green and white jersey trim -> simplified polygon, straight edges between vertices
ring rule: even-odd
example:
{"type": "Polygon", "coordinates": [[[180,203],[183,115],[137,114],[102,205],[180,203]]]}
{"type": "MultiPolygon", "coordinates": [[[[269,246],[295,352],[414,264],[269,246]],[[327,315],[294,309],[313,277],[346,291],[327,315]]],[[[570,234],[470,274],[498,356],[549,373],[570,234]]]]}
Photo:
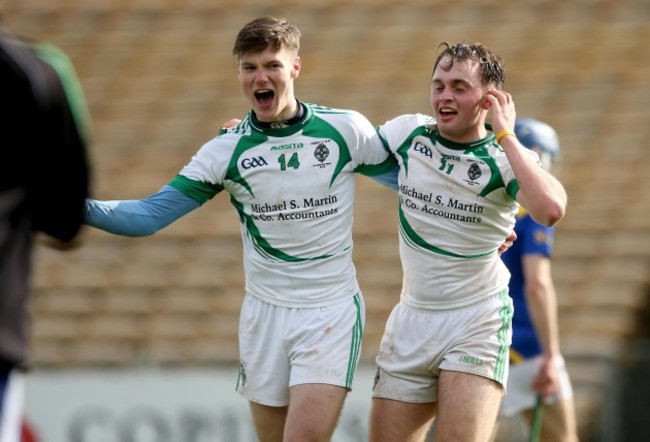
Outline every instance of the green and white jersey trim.
{"type": "Polygon", "coordinates": [[[513,229],[519,206],[515,199],[519,186],[505,154],[492,135],[473,143],[459,144],[440,138],[433,117],[420,114],[399,116],[379,127],[378,131],[384,142],[394,154],[400,165],[398,194],[400,199],[399,224],[400,252],[404,274],[402,300],[415,308],[446,309],[469,305],[496,294],[507,287],[510,274],[497,255],[497,249],[513,229]]]}
{"type": "Polygon", "coordinates": [[[383,145],[371,123],[358,112],[304,104],[306,116],[298,123],[286,127],[258,128],[249,115],[238,125],[205,144],[170,184],[202,204],[223,190],[227,191],[239,217],[244,245],[244,262],[247,292],[269,303],[290,307],[331,305],[352,296],[359,290],[352,260],[352,220],[355,186],[354,173],[377,174],[393,168],[395,161],[383,145]]]}

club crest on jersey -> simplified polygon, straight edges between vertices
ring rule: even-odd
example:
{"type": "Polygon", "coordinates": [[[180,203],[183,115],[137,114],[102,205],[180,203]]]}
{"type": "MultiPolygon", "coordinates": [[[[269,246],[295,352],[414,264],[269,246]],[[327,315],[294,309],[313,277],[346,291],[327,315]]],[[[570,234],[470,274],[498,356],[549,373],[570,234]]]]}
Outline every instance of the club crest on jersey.
{"type": "Polygon", "coordinates": [[[265,159],[261,156],[260,157],[254,158],[246,158],[242,160],[240,164],[243,169],[247,169],[259,167],[263,166],[267,166],[268,164],[265,159]]]}
{"type": "Polygon", "coordinates": [[[482,172],[478,164],[474,163],[469,167],[469,168],[467,172],[468,177],[471,181],[475,181],[476,180],[482,176],[482,172]]]}
{"type": "Polygon", "coordinates": [[[329,149],[322,143],[321,143],[315,148],[314,153],[314,155],[317,160],[322,163],[328,158],[329,154],[329,149]]]}

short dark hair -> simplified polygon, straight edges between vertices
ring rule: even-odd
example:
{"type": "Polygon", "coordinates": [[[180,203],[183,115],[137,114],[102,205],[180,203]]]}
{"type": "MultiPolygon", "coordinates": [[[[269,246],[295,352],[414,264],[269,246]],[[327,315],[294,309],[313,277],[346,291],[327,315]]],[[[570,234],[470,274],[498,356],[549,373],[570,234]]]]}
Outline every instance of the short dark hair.
{"type": "Polygon", "coordinates": [[[252,52],[254,53],[261,52],[269,48],[278,51],[282,49],[286,49],[290,51],[298,52],[300,47],[300,40],[301,34],[298,28],[294,27],[285,19],[277,18],[270,16],[265,16],[253,20],[246,24],[238,33],[232,52],[239,60],[246,53],[252,52]]]}
{"type": "Polygon", "coordinates": [[[483,84],[486,85],[494,84],[497,89],[501,89],[505,82],[505,64],[501,57],[494,53],[481,43],[465,43],[463,42],[451,44],[447,42],[442,42],[438,47],[443,49],[439,54],[434,64],[432,76],[438,66],[446,72],[452,68],[455,61],[474,61],[480,64],[480,77],[483,84]],[[440,64],[444,59],[444,65],[440,64]]]}

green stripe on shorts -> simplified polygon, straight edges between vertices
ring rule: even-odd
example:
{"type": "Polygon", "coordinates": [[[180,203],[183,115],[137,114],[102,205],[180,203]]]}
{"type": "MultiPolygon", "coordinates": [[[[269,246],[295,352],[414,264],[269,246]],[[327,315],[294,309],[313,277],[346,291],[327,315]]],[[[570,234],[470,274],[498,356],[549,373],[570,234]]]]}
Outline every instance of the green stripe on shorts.
{"type": "Polygon", "coordinates": [[[357,311],[356,316],[356,321],[353,329],[350,347],[350,355],[348,365],[346,380],[346,388],[351,388],[354,375],[358,360],[360,355],[363,331],[363,324],[361,312],[361,307],[359,294],[355,294],[354,299],[354,303],[357,311]]]}
{"type": "Polygon", "coordinates": [[[495,366],[495,380],[501,383],[504,383],[504,377],[505,365],[507,362],[509,346],[507,338],[508,336],[508,331],[511,325],[513,313],[510,304],[508,290],[506,289],[497,294],[502,302],[502,306],[498,313],[502,319],[502,325],[498,332],[499,349],[497,359],[495,366]]]}

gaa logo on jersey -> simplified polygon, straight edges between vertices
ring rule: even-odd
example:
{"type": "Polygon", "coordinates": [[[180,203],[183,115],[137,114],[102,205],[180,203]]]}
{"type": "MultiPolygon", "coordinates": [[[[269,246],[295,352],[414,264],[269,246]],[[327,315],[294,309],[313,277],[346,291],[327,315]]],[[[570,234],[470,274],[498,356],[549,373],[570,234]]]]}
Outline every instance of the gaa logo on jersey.
{"type": "Polygon", "coordinates": [[[314,153],[314,155],[316,159],[322,163],[328,158],[329,154],[329,149],[322,143],[321,143],[315,148],[314,153]]]}
{"type": "Polygon", "coordinates": [[[432,150],[421,142],[416,142],[414,146],[414,151],[419,152],[430,158],[432,158],[432,150]]]}
{"type": "Polygon", "coordinates": [[[268,164],[265,159],[261,156],[260,157],[254,158],[247,158],[242,160],[241,163],[241,167],[244,169],[257,168],[255,167],[267,166],[268,164]]]}

